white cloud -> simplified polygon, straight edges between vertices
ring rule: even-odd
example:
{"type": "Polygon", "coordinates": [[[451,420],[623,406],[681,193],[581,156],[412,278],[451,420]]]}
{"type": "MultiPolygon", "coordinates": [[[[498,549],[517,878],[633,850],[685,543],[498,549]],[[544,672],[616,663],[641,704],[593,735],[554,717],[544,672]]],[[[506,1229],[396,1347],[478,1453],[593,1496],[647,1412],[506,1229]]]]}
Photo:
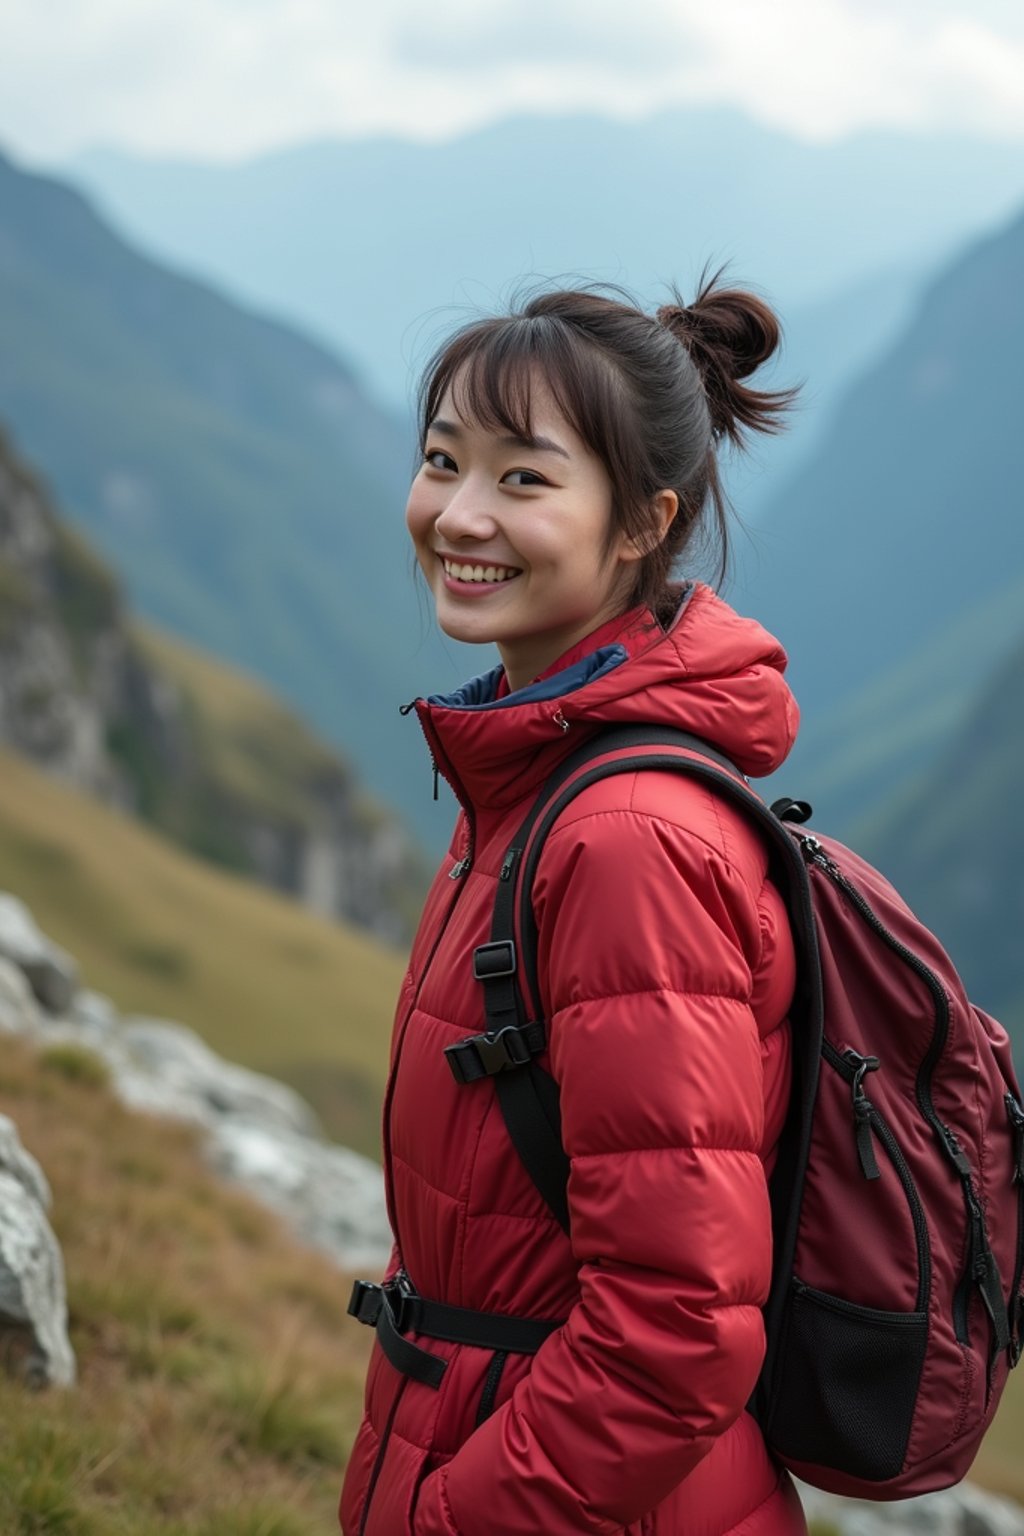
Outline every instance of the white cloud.
{"type": "Polygon", "coordinates": [[[949,126],[986,135],[1024,137],[1024,7],[1014,0],[918,0],[670,0],[636,0],[628,10],[601,0],[435,0],[427,11],[419,0],[376,0],[358,16],[335,0],[50,0],[0,0],[0,140],[36,159],[57,159],[91,143],[110,142],[141,151],[228,158],[315,136],[384,133],[441,138],[519,111],[601,111],[630,116],[698,100],[737,106],[768,123],[806,138],[828,138],[866,127],[901,125],[927,131],[949,126]]]}

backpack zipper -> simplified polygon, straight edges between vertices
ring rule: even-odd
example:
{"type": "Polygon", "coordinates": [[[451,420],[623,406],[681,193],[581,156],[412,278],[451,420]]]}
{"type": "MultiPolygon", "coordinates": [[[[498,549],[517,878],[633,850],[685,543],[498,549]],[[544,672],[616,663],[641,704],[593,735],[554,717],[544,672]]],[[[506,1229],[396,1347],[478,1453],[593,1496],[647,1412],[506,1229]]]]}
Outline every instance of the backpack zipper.
{"type": "Polygon", "coordinates": [[[1024,1278],[1024,1109],[1012,1093],[1007,1093],[1004,1097],[1014,1134],[1014,1166],[1013,1181],[1018,1191],[1018,1222],[1016,1255],[1012,1286],[1010,1292],[1009,1315],[1011,1337],[1010,1352],[1010,1364],[1015,1367],[1022,1354],[1022,1331],[1024,1327],[1024,1304],[1020,1295],[1021,1285],[1024,1278]]]}
{"type": "Polygon", "coordinates": [[[880,1176],[872,1147],[869,1158],[865,1156],[863,1125],[868,1133],[873,1132],[884,1148],[902,1186],[914,1229],[918,1264],[918,1284],[915,1310],[919,1313],[928,1309],[931,1290],[931,1250],[926,1218],[910,1167],[891,1128],[876,1107],[864,1097],[861,1081],[866,1072],[878,1068],[878,1058],[863,1056],[851,1049],[841,1053],[826,1039],[823,1043],[823,1055],[832,1067],[853,1086],[855,1106],[860,1100],[865,1107],[856,1112],[856,1140],[858,1155],[865,1178],[873,1179],[880,1176]]]}
{"type": "Polygon", "coordinates": [[[965,1265],[954,1298],[954,1332],[959,1343],[969,1344],[967,1313],[971,1285],[976,1283],[994,1324],[995,1299],[993,1291],[997,1276],[982,1208],[977,1195],[970,1163],[955,1133],[940,1119],[931,1096],[932,1076],[947,1042],[950,1022],[950,1005],[947,993],[929,966],[889,931],[865,899],[815,837],[797,834],[805,858],[810,866],[820,869],[844,894],[874,933],[925,983],[934,1003],[935,1028],[928,1048],[918,1070],[915,1087],[918,1105],[960,1180],[965,1205],[967,1248],[965,1265]]]}

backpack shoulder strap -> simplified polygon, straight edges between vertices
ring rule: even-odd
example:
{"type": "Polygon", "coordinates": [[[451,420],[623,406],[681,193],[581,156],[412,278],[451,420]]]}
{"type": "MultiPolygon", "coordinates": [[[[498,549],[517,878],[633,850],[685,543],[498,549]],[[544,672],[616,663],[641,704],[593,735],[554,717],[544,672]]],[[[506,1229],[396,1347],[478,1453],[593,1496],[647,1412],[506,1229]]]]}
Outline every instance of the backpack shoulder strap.
{"type": "MultiPolygon", "coordinates": [[[[558,1223],[568,1231],[567,1185],[570,1166],[561,1142],[557,1083],[535,1063],[546,1042],[537,972],[537,928],[532,902],[532,884],[547,836],[564,808],[590,785],[610,775],[652,769],[675,772],[703,781],[746,814],[766,837],[790,917],[798,955],[798,994],[793,1008],[801,1027],[794,1031],[794,1082],[792,1128],[780,1153],[776,1171],[786,1179],[803,1177],[821,1050],[822,1022],[820,963],[808,873],[798,846],[779,818],[759,798],[736,767],[710,744],[688,733],[654,726],[615,727],[596,734],[566,759],[545,784],[507,850],[499,878],[489,943],[476,949],[473,970],[484,986],[487,1036],[496,1055],[483,1070],[494,1075],[501,1110],[515,1148],[558,1223]],[[524,985],[533,1013],[524,1002],[524,985]]],[[[775,1241],[785,1249],[795,1241],[795,1233],[777,1231],[775,1241]]]]}

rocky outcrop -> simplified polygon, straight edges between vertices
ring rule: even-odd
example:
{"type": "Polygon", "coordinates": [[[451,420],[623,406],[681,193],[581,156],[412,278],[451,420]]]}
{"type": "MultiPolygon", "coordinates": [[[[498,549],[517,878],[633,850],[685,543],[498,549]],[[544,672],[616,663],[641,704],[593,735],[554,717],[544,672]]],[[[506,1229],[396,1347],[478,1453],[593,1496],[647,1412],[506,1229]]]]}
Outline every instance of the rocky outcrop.
{"type": "Polygon", "coordinates": [[[935,1494],[891,1503],[875,1503],[837,1497],[800,1485],[801,1498],[812,1527],[842,1536],[1024,1536],[1024,1510],[1016,1503],[995,1497],[968,1483],[935,1494]]]}
{"type": "Polygon", "coordinates": [[[50,1189],[38,1163],[21,1145],[14,1122],[0,1114],[0,1358],[6,1369],[33,1386],[72,1384],[75,1378],[75,1361],[67,1332],[67,1312],[62,1254],[46,1215],[51,1203],[50,1189]]]}
{"type": "Polygon", "coordinates": [[[71,1043],[90,1050],[106,1064],[114,1093],[130,1108],[190,1123],[202,1130],[209,1164],[280,1214],[300,1239],[328,1254],[346,1269],[380,1269],[391,1251],[381,1172],[376,1163],[324,1140],[311,1108],[286,1084],[219,1058],[192,1030],[171,1021],[121,1017],[110,1000],[77,986],[75,963],[41,934],[27,908],[15,897],[0,893],[0,1032],[18,1033],[42,1045],[71,1043]],[[48,962],[63,979],[63,992],[55,983],[39,987],[48,962]]]}
{"type": "Polygon", "coordinates": [[[149,821],[193,851],[290,894],[322,913],[342,917],[390,939],[406,939],[425,880],[421,860],[397,821],[363,793],[350,767],[259,685],[169,640],[145,634],[128,619],[115,578],[84,541],[57,515],[38,480],[17,460],[0,431],[0,740],[49,771],[149,821]],[[242,695],[247,709],[241,718],[225,718],[221,706],[226,693],[242,695]]]}

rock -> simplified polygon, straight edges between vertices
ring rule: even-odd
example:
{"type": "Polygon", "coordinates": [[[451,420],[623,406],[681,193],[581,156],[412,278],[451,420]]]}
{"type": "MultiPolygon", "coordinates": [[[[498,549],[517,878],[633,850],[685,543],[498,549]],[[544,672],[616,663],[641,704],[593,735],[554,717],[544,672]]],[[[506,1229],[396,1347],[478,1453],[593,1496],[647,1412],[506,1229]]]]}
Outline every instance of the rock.
{"type": "Polygon", "coordinates": [[[0,893],[0,956],[16,964],[25,974],[37,999],[51,1013],[64,1014],[70,1006],[78,984],[77,965],[73,959],[41,933],[26,906],[14,895],[0,893]]]}
{"type": "Polygon", "coordinates": [[[809,1518],[835,1528],[843,1536],[1024,1536],[1024,1512],[1019,1505],[984,1492],[972,1484],[964,1482],[951,1489],[921,1497],[889,1503],[877,1503],[837,1497],[798,1483],[801,1499],[809,1518]]]}
{"type": "Polygon", "coordinates": [[[43,1210],[49,1210],[52,1200],[50,1188],[42,1169],[38,1162],[21,1144],[16,1125],[6,1115],[0,1114],[0,1170],[17,1179],[26,1191],[39,1205],[43,1210]]]}
{"type": "Polygon", "coordinates": [[[31,1034],[38,1028],[40,1015],[37,1002],[24,972],[10,960],[0,957],[0,1032],[23,1034],[31,1034]]]}
{"type": "Polygon", "coordinates": [[[213,1129],[206,1152],[215,1170],[238,1183],[281,1214],[301,1240],[328,1254],[345,1268],[379,1270],[388,1260],[392,1239],[386,1215],[382,1172],[378,1165],[352,1151],[281,1130],[239,1120],[226,1120],[213,1129]]]}
{"type": "Polygon", "coordinates": [[[150,1080],[142,1093],[148,1103],[139,1105],[139,1073],[128,1078],[127,1089],[136,1092],[135,1105],[154,1111],[180,1115],[177,1107],[188,1103],[192,1112],[185,1116],[210,1125],[223,1116],[239,1116],[266,1126],[313,1137],[321,1134],[314,1112],[294,1090],[271,1078],[220,1059],[190,1028],[161,1020],[137,1019],[127,1021],[119,1034],[131,1058],[150,1080]],[[162,1112],[157,1101],[162,1093],[167,1095],[168,1109],[162,1112]]]}
{"type": "Polygon", "coordinates": [[[69,1021],[81,1027],[87,1034],[102,1037],[110,1037],[119,1024],[119,1014],[113,1002],[104,995],[88,989],[84,989],[77,992],[72,1002],[68,1017],[69,1021]]]}
{"type": "Polygon", "coordinates": [[[67,1333],[67,1315],[62,1254],[45,1214],[50,1192],[38,1163],[22,1147],[12,1122],[0,1115],[0,1361],[32,1386],[55,1385],[70,1386],[75,1380],[75,1361],[67,1333]]]}

